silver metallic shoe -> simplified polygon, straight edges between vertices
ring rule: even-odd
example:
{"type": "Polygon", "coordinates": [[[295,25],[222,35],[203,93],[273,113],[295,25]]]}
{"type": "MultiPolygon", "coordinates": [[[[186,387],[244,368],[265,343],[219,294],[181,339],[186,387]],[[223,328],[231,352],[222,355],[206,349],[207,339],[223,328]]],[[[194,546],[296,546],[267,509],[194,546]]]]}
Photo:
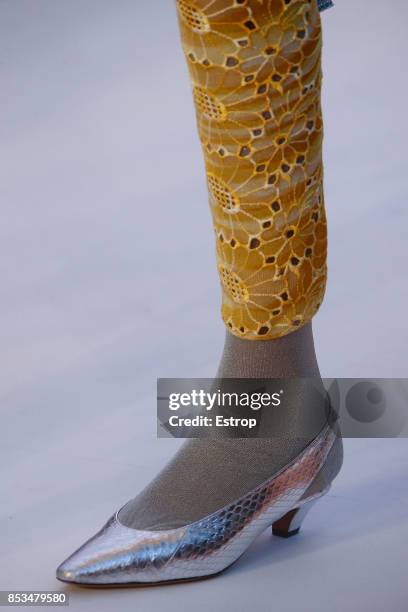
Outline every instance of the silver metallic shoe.
{"type": "Polygon", "coordinates": [[[264,529],[271,526],[274,534],[283,537],[288,537],[297,533],[305,516],[313,504],[329,489],[331,482],[340,469],[342,461],[342,441],[330,426],[326,426],[320,433],[294,460],[268,480],[239,499],[203,519],[179,528],[160,531],[143,531],[123,526],[118,519],[119,511],[111,517],[104,527],[58,567],[56,577],[62,581],[86,585],[136,585],[156,584],[204,578],[219,573],[234,563],[264,529]]]}

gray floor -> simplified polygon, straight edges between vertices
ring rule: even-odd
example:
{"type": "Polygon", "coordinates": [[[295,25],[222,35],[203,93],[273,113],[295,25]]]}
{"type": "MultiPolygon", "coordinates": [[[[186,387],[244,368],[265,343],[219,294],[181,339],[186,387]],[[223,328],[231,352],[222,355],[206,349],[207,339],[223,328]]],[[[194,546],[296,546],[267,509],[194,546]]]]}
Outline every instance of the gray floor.
{"type": "MultiPolygon", "coordinates": [[[[155,439],[155,380],[157,376],[211,376],[215,370],[223,335],[202,160],[196,135],[192,103],[171,0],[148,2],[129,0],[2,0],[0,7],[1,106],[0,129],[2,222],[0,227],[1,321],[1,510],[1,589],[60,589],[54,577],[54,567],[151,478],[177,447],[177,441],[155,439]]],[[[407,230],[406,143],[406,28],[408,8],[405,2],[339,0],[337,8],[324,14],[325,40],[326,191],[330,228],[330,278],[326,302],[315,322],[319,357],[324,376],[406,376],[407,230]]],[[[283,542],[265,533],[231,571],[214,581],[147,590],[94,591],[69,588],[73,610],[190,609],[278,610],[404,612],[408,598],[406,576],[408,529],[407,440],[348,440],[344,468],[331,493],[318,505],[299,537],[283,542]]]]}

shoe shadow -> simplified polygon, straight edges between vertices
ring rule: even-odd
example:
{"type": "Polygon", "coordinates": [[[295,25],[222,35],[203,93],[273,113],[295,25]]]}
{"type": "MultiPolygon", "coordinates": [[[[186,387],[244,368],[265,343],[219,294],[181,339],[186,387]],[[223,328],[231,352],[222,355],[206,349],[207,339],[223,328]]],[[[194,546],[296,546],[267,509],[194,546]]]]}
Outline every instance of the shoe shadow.
{"type": "Polygon", "coordinates": [[[350,486],[340,486],[338,492],[329,493],[312,509],[298,535],[288,539],[281,538],[272,535],[271,529],[267,530],[251,545],[238,562],[231,567],[228,573],[237,574],[255,570],[263,566],[282,563],[300,556],[310,556],[323,548],[334,548],[337,543],[359,538],[370,533],[378,534],[400,523],[407,523],[408,519],[402,484],[406,479],[406,467],[402,466],[374,482],[370,480],[350,486]]]}

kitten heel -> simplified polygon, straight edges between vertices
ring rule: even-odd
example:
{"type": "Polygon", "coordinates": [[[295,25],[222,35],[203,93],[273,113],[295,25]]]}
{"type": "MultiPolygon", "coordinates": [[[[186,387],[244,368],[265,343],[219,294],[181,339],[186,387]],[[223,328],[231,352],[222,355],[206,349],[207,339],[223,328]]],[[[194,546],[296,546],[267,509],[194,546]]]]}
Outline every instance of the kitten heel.
{"type": "Polygon", "coordinates": [[[321,496],[313,498],[312,500],[306,502],[299,507],[290,511],[272,524],[272,531],[273,535],[284,538],[288,538],[298,534],[305,518],[311,509],[321,496]]]}

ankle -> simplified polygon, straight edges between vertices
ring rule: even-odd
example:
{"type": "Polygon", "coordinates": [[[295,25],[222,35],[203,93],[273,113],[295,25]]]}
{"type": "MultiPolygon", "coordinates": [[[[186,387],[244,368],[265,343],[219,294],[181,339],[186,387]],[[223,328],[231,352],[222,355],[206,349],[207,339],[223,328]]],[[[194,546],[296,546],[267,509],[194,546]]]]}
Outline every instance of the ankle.
{"type": "Polygon", "coordinates": [[[247,340],[234,336],[227,330],[223,353],[217,374],[218,378],[268,378],[301,377],[320,378],[320,374],[316,356],[311,322],[304,327],[281,338],[270,340],[247,340]]]}

